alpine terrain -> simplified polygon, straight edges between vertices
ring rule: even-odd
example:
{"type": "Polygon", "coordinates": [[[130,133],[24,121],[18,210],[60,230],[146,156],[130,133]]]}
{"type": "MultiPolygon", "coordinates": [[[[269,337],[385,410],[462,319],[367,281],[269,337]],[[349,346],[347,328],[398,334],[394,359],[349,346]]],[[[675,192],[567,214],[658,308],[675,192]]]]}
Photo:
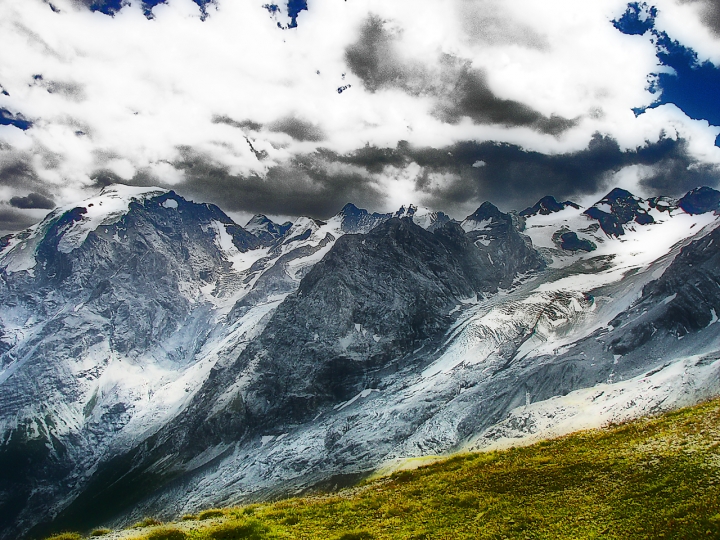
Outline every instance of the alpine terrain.
{"type": "Polygon", "coordinates": [[[260,214],[241,227],[216,206],[188,201],[171,190],[111,185],[90,200],[53,210],[40,224],[0,240],[0,540],[70,528],[118,527],[150,514],[170,518],[204,508],[296,494],[322,487],[340,487],[403,458],[514,445],[693,404],[720,392],[720,192],[702,186],[678,200],[661,196],[644,199],[617,188],[588,208],[548,196],[524,211],[505,213],[488,201],[462,221],[411,204],[389,214],[370,213],[349,204],[327,222],[304,217],[280,225],[260,214]]]}

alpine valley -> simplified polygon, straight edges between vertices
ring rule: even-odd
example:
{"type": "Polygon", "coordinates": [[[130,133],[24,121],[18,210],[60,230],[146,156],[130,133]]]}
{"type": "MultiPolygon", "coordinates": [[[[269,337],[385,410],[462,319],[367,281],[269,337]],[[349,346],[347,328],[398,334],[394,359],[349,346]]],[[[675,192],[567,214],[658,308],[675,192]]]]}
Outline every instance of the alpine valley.
{"type": "Polygon", "coordinates": [[[257,215],[243,228],[215,206],[188,201],[172,191],[113,185],[87,201],[53,210],[40,224],[0,240],[0,539],[9,539],[69,528],[118,527],[148,515],[171,518],[200,509],[342,486],[405,458],[514,445],[693,404],[720,392],[720,192],[703,186],[676,200],[664,196],[643,199],[617,188],[589,208],[547,197],[522,212],[504,213],[487,201],[463,221],[409,204],[394,214],[369,213],[349,204],[327,222],[303,217],[281,225],[257,215]]]}

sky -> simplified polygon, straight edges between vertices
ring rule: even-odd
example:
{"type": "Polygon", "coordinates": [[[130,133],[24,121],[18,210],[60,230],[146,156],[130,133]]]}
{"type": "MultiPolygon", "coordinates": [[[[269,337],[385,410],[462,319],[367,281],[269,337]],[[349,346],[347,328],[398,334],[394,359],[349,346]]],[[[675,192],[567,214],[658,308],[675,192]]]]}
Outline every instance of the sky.
{"type": "Polygon", "coordinates": [[[391,211],[411,202],[463,218],[488,199],[504,210],[522,209],[547,194],[588,204],[616,185],[641,196],[680,195],[699,184],[717,187],[720,169],[720,5],[713,0],[659,0],[647,3],[616,0],[296,0],[275,3],[229,0],[0,0],[0,233],[21,230],[42,218],[52,207],[81,200],[112,183],[165,186],[194,201],[215,203],[241,223],[258,212],[278,218],[303,215],[327,219],[349,201],[373,211],[391,211]]]}

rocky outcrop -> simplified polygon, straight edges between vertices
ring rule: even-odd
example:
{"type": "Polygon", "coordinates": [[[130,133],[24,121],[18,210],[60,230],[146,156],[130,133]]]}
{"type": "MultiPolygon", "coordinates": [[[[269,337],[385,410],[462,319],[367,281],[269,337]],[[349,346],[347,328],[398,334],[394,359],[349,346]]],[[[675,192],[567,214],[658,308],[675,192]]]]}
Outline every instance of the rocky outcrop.
{"type": "Polygon", "coordinates": [[[292,222],[286,222],[282,224],[277,224],[262,214],[258,214],[251,218],[245,226],[245,230],[257,237],[260,241],[261,245],[267,246],[271,245],[284,236],[284,235],[292,226],[292,222]]]}
{"type": "Polygon", "coordinates": [[[623,225],[634,222],[643,226],[654,222],[654,218],[648,213],[648,203],[621,188],[615,188],[601,200],[584,212],[587,216],[598,221],[602,229],[607,235],[620,236],[626,234],[623,225]]]}
{"type": "Polygon", "coordinates": [[[712,211],[717,211],[720,205],[720,191],[704,186],[692,190],[679,200],[677,205],[689,214],[701,214],[712,211]]]}
{"type": "Polygon", "coordinates": [[[367,233],[375,227],[391,218],[391,214],[370,213],[366,210],[357,208],[353,203],[347,203],[338,214],[341,218],[341,227],[344,232],[356,234],[361,233],[367,233]]]}

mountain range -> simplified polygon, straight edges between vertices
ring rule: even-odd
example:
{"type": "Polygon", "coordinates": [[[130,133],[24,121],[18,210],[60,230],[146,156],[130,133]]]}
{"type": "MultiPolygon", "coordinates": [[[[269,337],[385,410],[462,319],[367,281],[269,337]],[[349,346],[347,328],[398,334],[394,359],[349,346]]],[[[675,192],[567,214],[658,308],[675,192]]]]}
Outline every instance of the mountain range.
{"type": "Polygon", "coordinates": [[[112,185],[88,200],[56,209],[32,228],[0,239],[0,536],[8,539],[72,527],[119,526],[149,514],[171,517],[210,506],[277,497],[350,484],[378,467],[409,457],[512,445],[692,404],[720,391],[720,263],[720,192],[703,186],[677,199],[662,196],[644,199],[617,188],[588,208],[548,196],[524,211],[504,213],[488,201],[462,221],[411,204],[388,214],[371,213],[349,204],[327,221],[303,217],[281,225],[260,214],[241,227],[216,206],[188,201],[173,191],[112,185]]]}

